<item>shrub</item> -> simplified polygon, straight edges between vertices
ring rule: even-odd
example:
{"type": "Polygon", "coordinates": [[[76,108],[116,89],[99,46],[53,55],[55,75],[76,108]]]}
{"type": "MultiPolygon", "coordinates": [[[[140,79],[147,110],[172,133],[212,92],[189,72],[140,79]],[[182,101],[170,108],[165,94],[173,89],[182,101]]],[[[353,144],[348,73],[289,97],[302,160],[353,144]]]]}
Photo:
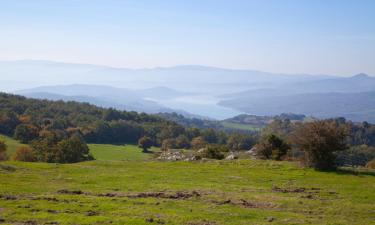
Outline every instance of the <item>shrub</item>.
{"type": "Polygon", "coordinates": [[[264,137],[262,138],[261,142],[256,145],[256,153],[258,157],[264,159],[268,159],[281,160],[286,154],[290,147],[284,140],[277,136],[273,134],[271,134],[264,137]]]}
{"type": "Polygon", "coordinates": [[[227,152],[228,152],[228,148],[226,146],[218,145],[209,145],[197,154],[197,155],[202,158],[217,159],[219,160],[224,159],[224,153],[227,152]]]}
{"type": "Polygon", "coordinates": [[[294,143],[303,151],[305,152],[305,157],[304,161],[306,166],[313,167],[317,169],[322,170],[333,169],[335,166],[335,156],[334,152],[342,151],[347,148],[346,141],[347,135],[347,131],[346,127],[340,125],[335,121],[329,121],[318,121],[302,124],[297,130],[293,138],[294,143]]]}
{"type": "Polygon", "coordinates": [[[37,160],[32,149],[30,147],[24,146],[20,146],[22,147],[18,147],[14,156],[13,159],[17,161],[32,162],[38,161],[37,160]]]}

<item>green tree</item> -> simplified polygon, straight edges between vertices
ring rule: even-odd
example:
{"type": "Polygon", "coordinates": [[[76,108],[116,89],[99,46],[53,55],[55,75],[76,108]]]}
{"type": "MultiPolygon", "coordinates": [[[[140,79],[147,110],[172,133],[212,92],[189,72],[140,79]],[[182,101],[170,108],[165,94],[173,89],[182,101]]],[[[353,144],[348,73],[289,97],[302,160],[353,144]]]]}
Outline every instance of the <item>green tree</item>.
{"type": "MultiPolygon", "coordinates": [[[[6,110],[2,112],[0,112],[0,133],[7,135],[12,136],[17,125],[21,123],[20,122],[17,116],[17,114],[12,111],[6,110]]],[[[15,104],[14,102],[13,104],[15,104]]]]}
{"type": "Polygon", "coordinates": [[[143,137],[138,140],[138,146],[143,149],[143,152],[148,152],[148,150],[151,146],[152,147],[153,144],[152,139],[146,136],[143,137]]]}
{"type": "Polygon", "coordinates": [[[74,135],[71,137],[63,140],[58,143],[54,161],[61,163],[72,163],[84,161],[92,158],[89,154],[89,149],[87,145],[82,138],[78,135],[74,135]]]}
{"type": "Polygon", "coordinates": [[[14,137],[15,139],[20,140],[21,143],[28,143],[33,140],[37,138],[39,135],[39,128],[31,124],[21,124],[17,126],[15,130],[14,137]]]}
{"type": "Polygon", "coordinates": [[[348,135],[347,127],[340,125],[335,121],[329,121],[325,120],[323,121],[318,121],[302,124],[297,130],[294,136],[293,141],[301,150],[305,152],[305,162],[307,166],[313,167],[320,170],[324,170],[331,169],[335,167],[335,161],[336,155],[333,153],[345,150],[347,147],[346,139],[348,135]]]}

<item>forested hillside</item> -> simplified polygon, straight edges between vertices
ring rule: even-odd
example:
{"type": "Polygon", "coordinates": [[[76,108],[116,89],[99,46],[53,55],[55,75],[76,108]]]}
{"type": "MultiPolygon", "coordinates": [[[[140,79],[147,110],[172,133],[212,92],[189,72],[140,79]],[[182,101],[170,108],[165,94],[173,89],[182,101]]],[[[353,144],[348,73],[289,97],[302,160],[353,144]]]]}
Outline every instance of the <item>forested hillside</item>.
{"type": "MultiPolygon", "coordinates": [[[[224,132],[213,129],[199,129],[195,127],[185,127],[175,122],[167,120],[155,115],[150,115],[143,113],[121,111],[109,108],[109,109],[102,108],[85,103],[29,99],[21,96],[13,95],[2,93],[0,97],[0,133],[5,135],[12,136],[24,143],[32,143],[33,147],[39,149],[43,152],[56,146],[60,141],[74,137],[76,142],[80,139],[85,142],[92,143],[136,143],[143,137],[150,141],[148,145],[161,146],[164,140],[174,143],[172,147],[181,148],[189,148],[192,142],[196,138],[201,142],[211,144],[226,144],[231,135],[224,132]]],[[[47,156],[43,155],[41,160],[46,161],[47,156]]],[[[251,137],[250,142],[254,142],[253,135],[251,137]]],[[[249,142],[247,148],[251,147],[249,142]]],[[[88,152],[84,150],[85,156],[88,152]]],[[[48,161],[56,161],[52,159],[48,161]]]]}

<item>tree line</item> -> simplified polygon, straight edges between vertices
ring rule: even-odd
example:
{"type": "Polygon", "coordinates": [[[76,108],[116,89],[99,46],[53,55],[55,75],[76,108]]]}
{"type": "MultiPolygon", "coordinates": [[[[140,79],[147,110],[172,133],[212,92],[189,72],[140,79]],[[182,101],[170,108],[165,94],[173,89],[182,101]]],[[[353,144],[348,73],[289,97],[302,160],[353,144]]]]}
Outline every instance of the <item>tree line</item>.
{"type": "Polygon", "coordinates": [[[287,119],[281,120],[277,119],[267,126],[262,132],[261,138],[252,150],[258,157],[263,159],[286,160],[300,160],[304,165],[318,169],[325,170],[333,169],[338,166],[362,166],[369,165],[370,162],[375,159],[375,126],[366,122],[360,123],[354,123],[350,121],[346,121],[344,117],[333,119],[319,120],[307,122],[299,122],[293,123],[287,119]]]}
{"type": "MultiPolygon", "coordinates": [[[[36,161],[57,162],[76,162],[91,159],[86,143],[107,143],[111,144],[138,143],[142,138],[147,140],[147,144],[159,147],[166,146],[173,148],[190,148],[200,140],[208,144],[230,145],[235,149],[241,148],[248,149],[255,143],[257,138],[255,134],[240,134],[230,133],[209,128],[205,129],[184,126],[156,115],[152,115],[130,111],[122,111],[111,108],[103,108],[85,103],[30,99],[22,96],[0,93],[0,133],[13,137],[21,142],[30,144],[36,161]],[[75,149],[69,152],[68,148],[75,149]]],[[[24,150],[21,152],[29,152],[24,150]]]]}

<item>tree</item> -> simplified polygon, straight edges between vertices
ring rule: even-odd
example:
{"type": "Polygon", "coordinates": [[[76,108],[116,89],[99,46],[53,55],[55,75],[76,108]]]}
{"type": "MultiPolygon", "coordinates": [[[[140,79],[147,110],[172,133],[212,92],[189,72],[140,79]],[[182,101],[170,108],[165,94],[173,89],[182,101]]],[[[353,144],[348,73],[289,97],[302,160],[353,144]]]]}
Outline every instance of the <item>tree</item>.
{"type": "Polygon", "coordinates": [[[0,133],[11,136],[12,135],[13,135],[14,130],[19,123],[20,125],[20,122],[17,116],[14,112],[10,111],[6,111],[4,112],[0,112],[0,133]]]}
{"type": "Polygon", "coordinates": [[[348,133],[347,129],[344,125],[339,125],[336,121],[323,120],[325,121],[318,121],[306,123],[300,126],[297,130],[293,138],[293,142],[303,151],[305,152],[305,162],[307,166],[313,167],[320,170],[324,170],[333,169],[335,166],[335,156],[334,152],[342,151],[347,148],[346,140],[348,133]]]}
{"type": "Polygon", "coordinates": [[[267,159],[281,160],[283,156],[285,156],[290,147],[284,140],[274,134],[270,134],[265,137],[262,138],[260,142],[256,146],[256,153],[260,158],[267,159]]]}
{"type": "Polygon", "coordinates": [[[14,160],[19,161],[29,162],[33,162],[37,161],[37,160],[32,149],[30,147],[26,146],[21,146],[16,149],[16,152],[13,158],[14,160]]]}
{"type": "Polygon", "coordinates": [[[211,143],[217,143],[218,139],[217,135],[214,129],[210,128],[208,129],[203,131],[202,136],[206,142],[211,143]]]}
{"type": "Polygon", "coordinates": [[[7,159],[6,150],[7,150],[7,146],[4,141],[1,141],[0,139],[0,161],[5,160],[7,159]]]}
{"type": "Polygon", "coordinates": [[[206,142],[202,136],[198,136],[200,137],[193,138],[192,142],[191,140],[191,145],[193,149],[199,149],[205,147],[207,143],[206,142]]]}
{"type": "Polygon", "coordinates": [[[17,126],[15,130],[14,137],[15,139],[20,140],[21,143],[28,143],[39,136],[39,128],[31,124],[21,124],[17,126]]]}
{"type": "Polygon", "coordinates": [[[81,137],[82,136],[76,135],[74,135],[71,137],[63,140],[58,143],[54,161],[56,162],[63,163],[72,163],[79,162],[87,160],[92,159],[92,156],[89,155],[89,149],[87,145],[81,137]]]}
{"type": "Polygon", "coordinates": [[[150,140],[152,139],[146,136],[143,137],[138,140],[138,146],[143,149],[143,152],[148,152],[148,148],[150,148],[153,144],[152,140],[150,140]]]}

